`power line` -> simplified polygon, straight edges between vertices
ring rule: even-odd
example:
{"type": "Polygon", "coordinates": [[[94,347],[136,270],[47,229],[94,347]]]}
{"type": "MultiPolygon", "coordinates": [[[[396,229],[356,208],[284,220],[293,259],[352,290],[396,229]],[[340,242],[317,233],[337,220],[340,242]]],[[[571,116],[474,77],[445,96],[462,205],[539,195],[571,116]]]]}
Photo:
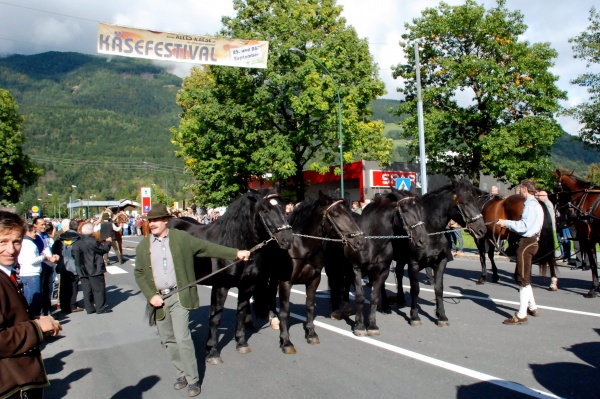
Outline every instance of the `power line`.
{"type": "Polygon", "coordinates": [[[101,160],[85,160],[57,158],[50,158],[30,155],[30,158],[35,161],[42,163],[59,164],[72,166],[91,167],[103,167],[108,166],[119,169],[138,170],[142,170],[154,172],[166,172],[181,175],[187,174],[183,168],[169,165],[158,164],[144,161],[123,161],[101,160]]]}

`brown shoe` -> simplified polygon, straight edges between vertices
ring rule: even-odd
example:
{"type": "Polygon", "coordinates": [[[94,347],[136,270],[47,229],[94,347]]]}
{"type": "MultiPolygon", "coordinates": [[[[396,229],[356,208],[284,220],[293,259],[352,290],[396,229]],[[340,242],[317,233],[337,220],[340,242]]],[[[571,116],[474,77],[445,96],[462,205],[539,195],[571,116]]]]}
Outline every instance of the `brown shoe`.
{"type": "Polygon", "coordinates": [[[201,392],[201,388],[198,382],[193,384],[190,384],[187,391],[188,397],[193,397],[198,396],[201,392]]]}
{"type": "Polygon", "coordinates": [[[538,317],[540,314],[540,313],[539,309],[529,309],[528,307],[527,314],[534,317],[538,317]]]}
{"type": "Polygon", "coordinates": [[[517,312],[515,312],[514,316],[503,321],[503,324],[510,325],[517,325],[526,324],[529,322],[528,321],[527,317],[523,318],[519,318],[517,315],[517,312]]]}
{"type": "Polygon", "coordinates": [[[181,377],[179,377],[174,384],[173,387],[176,390],[180,390],[184,388],[188,385],[188,383],[185,376],[181,377]]]}
{"type": "Polygon", "coordinates": [[[80,312],[84,310],[83,308],[77,307],[73,309],[72,308],[71,312],[80,312]]]}

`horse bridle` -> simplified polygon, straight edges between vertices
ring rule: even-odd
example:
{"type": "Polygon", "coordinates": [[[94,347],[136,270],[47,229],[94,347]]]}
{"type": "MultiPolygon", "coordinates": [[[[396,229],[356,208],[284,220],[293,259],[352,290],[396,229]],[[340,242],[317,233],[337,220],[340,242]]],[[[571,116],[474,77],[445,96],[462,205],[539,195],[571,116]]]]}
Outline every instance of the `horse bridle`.
{"type": "MultiPolygon", "coordinates": [[[[292,226],[286,223],[280,226],[276,226],[273,232],[269,227],[264,217],[262,208],[258,213],[261,220],[267,232],[271,238],[278,242],[276,234],[282,231],[292,229],[292,226]]],[[[274,199],[276,198],[281,199],[279,194],[273,193],[262,197],[262,201],[270,199],[274,199]]],[[[283,221],[287,221],[281,210],[279,206],[273,206],[279,213],[283,221]]]]}
{"type": "Polygon", "coordinates": [[[402,222],[402,223],[406,230],[409,237],[409,240],[414,243],[414,240],[412,232],[414,229],[420,226],[425,226],[425,224],[422,220],[412,225],[409,225],[406,221],[403,215],[402,211],[400,207],[400,203],[404,201],[409,199],[413,199],[415,197],[411,197],[409,196],[402,199],[398,200],[396,206],[396,210],[402,222]]]}
{"type": "MultiPolygon", "coordinates": [[[[560,190],[557,194],[557,203],[558,201],[558,194],[562,194],[569,195],[570,201],[566,204],[559,204],[559,209],[566,208],[564,207],[572,208],[583,218],[591,218],[595,219],[600,220],[600,218],[594,215],[595,210],[597,209],[600,204],[600,194],[594,201],[591,205],[588,211],[583,210],[579,205],[585,203],[585,202],[589,193],[595,193],[599,194],[600,190],[593,189],[593,185],[590,185],[590,187],[585,189],[572,191],[566,191],[562,188],[562,184],[559,179],[558,185],[560,190]],[[579,197],[573,200],[573,195],[577,194],[583,194],[579,197]]],[[[581,217],[580,220],[585,221],[581,219],[581,217]]]]}
{"type": "Polygon", "coordinates": [[[466,217],[461,205],[457,198],[455,198],[455,204],[457,208],[459,213],[465,222],[467,230],[473,231],[470,226],[470,224],[482,218],[483,218],[483,216],[481,212],[469,219],[466,217]]]}
{"type": "Polygon", "coordinates": [[[343,244],[348,246],[354,248],[353,244],[348,239],[363,235],[365,234],[361,231],[344,234],[339,227],[335,222],[334,218],[328,212],[334,207],[339,204],[343,204],[345,200],[341,199],[336,201],[330,205],[323,211],[323,215],[321,227],[325,232],[324,227],[326,219],[333,227],[336,232],[340,237],[343,244]]]}

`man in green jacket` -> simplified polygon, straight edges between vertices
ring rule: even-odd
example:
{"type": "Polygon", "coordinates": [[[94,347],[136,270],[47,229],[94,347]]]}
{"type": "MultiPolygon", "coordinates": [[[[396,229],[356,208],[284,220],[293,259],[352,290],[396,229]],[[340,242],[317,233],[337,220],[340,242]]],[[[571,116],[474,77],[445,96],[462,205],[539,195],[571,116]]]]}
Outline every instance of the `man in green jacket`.
{"type": "Polygon", "coordinates": [[[199,299],[196,284],[164,299],[163,296],[168,294],[195,281],[194,257],[211,257],[215,258],[248,260],[250,251],[226,247],[196,238],[183,231],[168,229],[167,224],[171,217],[165,205],[157,204],[152,206],[147,216],[151,234],[141,241],[136,250],[136,264],[134,273],[137,284],[151,306],[156,307],[156,324],[163,344],[167,347],[171,360],[177,371],[178,377],[173,387],[178,390],[188,386],[188,397],[200,395],[199,376],[195,351],[189,328],[189,310],[199,308],[199,299]]]}

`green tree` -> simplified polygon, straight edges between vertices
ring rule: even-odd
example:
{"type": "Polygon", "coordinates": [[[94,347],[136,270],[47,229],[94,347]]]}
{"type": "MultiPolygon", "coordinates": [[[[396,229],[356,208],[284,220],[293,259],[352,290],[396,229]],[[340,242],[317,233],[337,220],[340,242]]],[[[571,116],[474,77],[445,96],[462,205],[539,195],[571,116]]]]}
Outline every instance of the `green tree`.
{"type": "Polygon", "coordinates": [[[586,178],[586,180],[590,181],[591,182],[596,186],[600,186],[600,164],[596,163],[589,165],[588,174],[586,178]]]}
{"type": "Polygon", "coordinates": [[[496,7],[489,10],[471,0],[467,0],[462,6],[450,6],[443,2],[436,8],[427,8],[420,17],[404,25],[409,33],[403,35],[402,46],[407,56],[407,62],[396,66],[392,76],[405,78],[405,87],[399,90],[407,100],[397,109],[398,115],[411,114],[403,123],[406,137],[415,139],[410,146],[412,155],[418,153],[416,105],[417,101],[414,44],[418,44],[420,53],[426,149],[428,170],[452,176],[465,175],[478,184],[480,172],[514,184],[524,177],[532,177],[544,182],[552,169],[548,159],[552,145],[562,130],[553,117],[559,107],[558,100],[567,98],[556,86],[557,77],[549,72],[557,53],[546,43],[531,44],[518,38],[527,30],[519,11],[511,12],[504,7],[506,1],[498,0],[496,7]]]}
{"type": "Polygon", "coordinates": [[[22,146],[25,141],[21,128],[21,125],[24,119],[18,112],[18,107],[12,95],[6,90],[0,88],[0,143],[3,143],[0,147],[0,203],[17,203],[20,195],[24,188],[33,184],[41,174],[41,170],[37,168],[23,152],[22,146]]]}
{"type": "Polygon", "coordinates": [[[173,142],[180,147],[179,155],[185,158],[187,168],[199,180],[194,189],[198,200],[205,205],[222,205],[244,190],[250,179],[259,179],[270,172],[276,180],[292,179],[297,199],[304,198],[303,169],[329,170],[329,165],[339,165],[338,101],[336,85],[339,90],[342,105],[343,147],[344,163],[363,157],[388,163],[392,152],[391,140],[382,136],[383,123],[370,121],[370,103],[384,92],[384,85],[377,75],[377,68],[369,52],[367,40],[358,38],[354,28],[346,26],[346,20],[340,16],[342,8],[333,0],[285,0],[274,2],[266,0],[237,0],[233,2],[238,15],[234,18],[224,17],[222,36],[269,41],[268,69],[256,69],[210,66],[194,69],[184,83],[177,100],[184,112],[179,129],[173,132],[173,142]],[[297,47],[310,56],[305,58],[288,50],[297,47]],[[311,57],[316,58],[329,71],[330,75],[311,57]]]}
{"type": "MultiPolygon", "coordinates": [[[[583,142],[596,149],[600,150],[600,73],[593,73],[589,72],[578,76],[578,77],[570,82],[587,88],[590,98],[588,102],[584,102],[566,112],[576,118],[583,126],[579,133],[579,135],[583,142]]],[[[600,15],[595,8],[591,8],[589,19],[591,24],[582,34],[568,41],[573,44],[574,57],[587,61],[587,68],[600,64],[600,15]]]]}

